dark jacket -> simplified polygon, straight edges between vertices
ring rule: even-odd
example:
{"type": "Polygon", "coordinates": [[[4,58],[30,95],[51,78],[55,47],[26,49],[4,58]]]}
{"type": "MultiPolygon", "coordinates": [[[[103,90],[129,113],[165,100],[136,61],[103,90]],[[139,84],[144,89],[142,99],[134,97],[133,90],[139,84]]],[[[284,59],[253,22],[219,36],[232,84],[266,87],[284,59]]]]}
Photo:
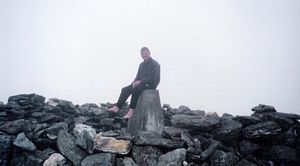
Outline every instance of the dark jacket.
{"type": "Polygon", "coordinates": [[[139,80],[143,83],[147,84],[151,87],[155,89],[158,85],[160,81],[160,66],[158,62],[151,58],[148,59],[142,62],[139,66],[138,72],[136,77],[134,81],[139,80]]]}

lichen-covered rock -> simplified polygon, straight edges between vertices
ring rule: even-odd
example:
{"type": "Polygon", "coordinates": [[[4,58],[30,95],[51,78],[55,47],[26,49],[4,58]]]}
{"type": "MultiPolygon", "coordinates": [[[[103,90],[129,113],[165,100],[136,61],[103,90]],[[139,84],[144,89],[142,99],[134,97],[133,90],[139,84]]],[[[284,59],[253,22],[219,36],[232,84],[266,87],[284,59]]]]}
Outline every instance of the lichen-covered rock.
{"type": "Polygon", "coordinates": [[[86,150],[87,150],[88,153],[92,154],[94,149],[94,139],[96,136],[96,130],[89,126],[82,124],[76,124],[74,130],[73,128],[73,133],[76,138],[75,143],[75,144],[80,146],[86,150]]]}
{"type": "Polygon", "coordinates": [[[66,161],[66,159],[59,153],[53,153],[48,159],[44,161],[43,166],[62,166],[66,161]]]}
{"type": "Polygon", "coordinates": [[[122,154],[127,154],[130,152],[132,145],[131,141],[125,140],[119,140],[112,137],[105,137],[100,134],[102,133],[100,133],[96,135],[95,140],[95,146],[94,148],[101,151],[106,152],[122,154]]]}
{"type": "Polygon", "coordinates": [[[13,144],[18,147],[25,150],[29,151],[33,151],[36,150],[36,146],[27,138],[24,132],[21,133],[20,132],[14,141],[13,144]]]}
{"type": "Polygon", "coordinates": [[[162,155],[158,158],[158,161],[157,166],[181,166],[186,157],[186,149],[182,148],[178,148],[180,149],[177,149],[162,155]]]}

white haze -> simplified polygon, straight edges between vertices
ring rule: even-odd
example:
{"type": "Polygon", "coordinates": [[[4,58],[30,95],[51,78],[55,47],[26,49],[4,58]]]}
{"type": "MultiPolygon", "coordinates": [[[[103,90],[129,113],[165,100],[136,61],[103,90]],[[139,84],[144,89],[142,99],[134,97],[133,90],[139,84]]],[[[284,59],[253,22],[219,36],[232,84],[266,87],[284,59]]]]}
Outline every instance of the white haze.
{"type": "Polygon", "coordinates": [[[8,96],[26,93],[36,93],[44,96],[48,99],[53,97],[72,101],[74,104],[116,102],[121,88],[129,84],[135,76],[139,64],[142,60],[139,53],[141,47],[146,46],[150,48],[152,57],[161,64],[161,82],[158,88],[160,92],[161,102],[167,103],[176,108],[181,105],[210,112],[216,112],[221,115],[225,112],[235,115],[251,115],[251,108],[261,103],[275,106],[278,111],[294,113],[300,113],[300,0],[250,0],[246,1],[234,0],[221,1],[209,0],[135,0],[128,1],[116,0],[0,0],[0,101],[7,102],[8,96]]]}

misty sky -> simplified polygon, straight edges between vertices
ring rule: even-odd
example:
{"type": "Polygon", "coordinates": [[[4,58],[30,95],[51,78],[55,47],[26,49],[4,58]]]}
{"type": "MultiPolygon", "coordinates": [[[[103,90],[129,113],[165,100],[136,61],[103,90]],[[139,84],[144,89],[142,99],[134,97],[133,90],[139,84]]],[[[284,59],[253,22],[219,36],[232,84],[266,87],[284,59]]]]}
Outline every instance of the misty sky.
{"type": "Polygon", "coordinates": [[[246,1],[232,0],[221,1],[207,0],[111,0],[107,1],[89,0],[0,0],[0,100],[6,103],[9,96],[24,93],[37,93],[48,98],[57,98],[71,100],[74,104],[116,102],[121,88],[131,83],[137,72],[138,66],[142,61],[139,52],[142,46],[149,47],[153,58],[161,64],[161,82],[158,88],[160,92],[161,102],[167,103],[176,108],[181,105],[210,112],[217,112],[220,116],[225,112],[235,115],[251,115],[251,108],[259,104],[273,105],[280,112],[300,113],[300,0],[250,0],[246,1]]]}

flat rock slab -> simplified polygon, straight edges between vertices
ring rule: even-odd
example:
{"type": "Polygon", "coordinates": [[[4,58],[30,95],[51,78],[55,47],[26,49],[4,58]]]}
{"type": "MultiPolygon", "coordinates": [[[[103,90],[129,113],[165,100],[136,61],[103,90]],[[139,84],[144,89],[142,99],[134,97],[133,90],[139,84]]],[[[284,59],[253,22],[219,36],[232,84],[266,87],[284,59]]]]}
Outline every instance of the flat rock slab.
{"type": "Polygon", "coordinates": [[[106,152],[122,154],[127,154],[130,152],[132,145],[131,141],[125,140],[118,140],[112,137],[105,137],[100,134],[102,133],[100,133],[96,135],[95,139],[95,143],[94,148],[101,151],[106,152]]]}
{"type": "Polygon", "coordinates": [[[218,118],[210,117],[212,116],[198,116],[188,115],[178,114],[172,116],[171,119],[172,126],[183,128],[194,129],[198,131],[202,131],[206,132],[218,127],[220,122],[218,118]]]}
{"type": "Polygon", "coordinates": [[[18,134],[16,138],[13,143],[16,146],[25,150],[30,151],[34,151],[36,150],[36,146],[27,138],[24,132],[23,132],[19,134],[18,134]]]}
{"type": "Polygon", "coordinates": [[[269,121],[265,122],[263,122],[253,125],[251,125],[243,129],[243,134],[244,138],[252,139],[257,138],[270,138],[280,133],[281,133],[282,130],[275,122],[269,121]]]}

